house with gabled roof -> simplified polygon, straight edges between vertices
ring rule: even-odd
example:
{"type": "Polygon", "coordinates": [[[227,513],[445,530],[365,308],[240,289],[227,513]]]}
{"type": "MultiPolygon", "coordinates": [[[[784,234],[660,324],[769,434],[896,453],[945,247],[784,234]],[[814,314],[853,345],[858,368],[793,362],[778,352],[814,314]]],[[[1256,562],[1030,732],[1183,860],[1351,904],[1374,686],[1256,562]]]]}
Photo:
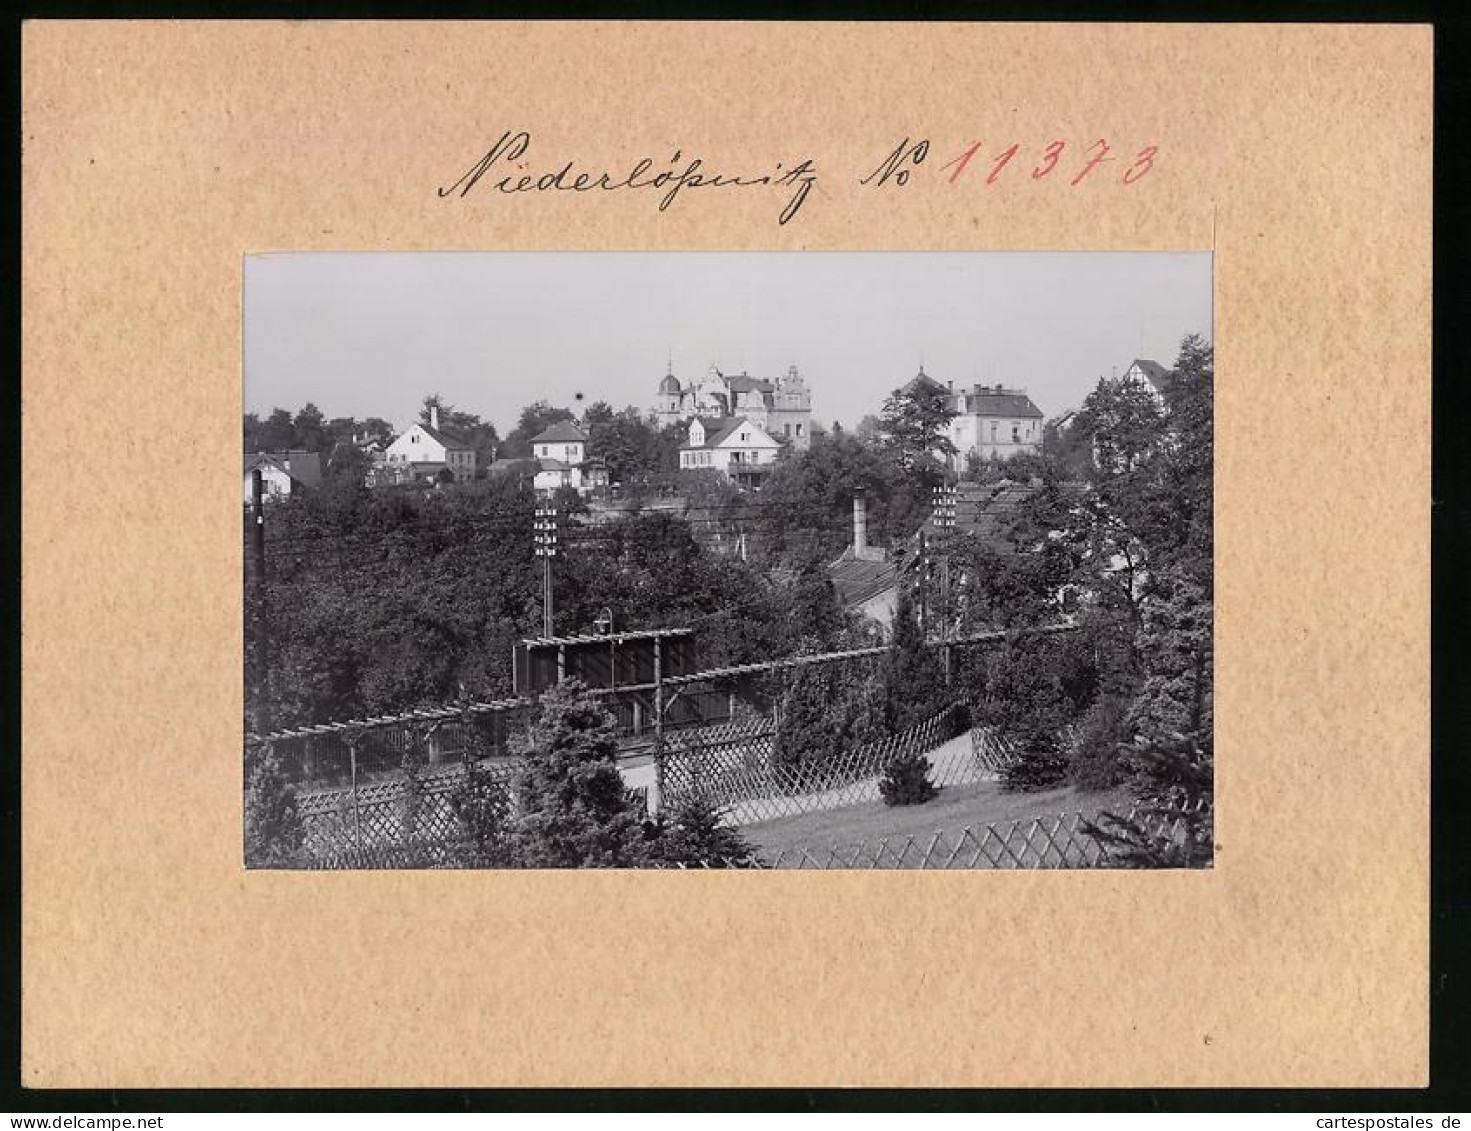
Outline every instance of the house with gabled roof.
{"type": "Polygon", "coordinates": [[[305,489],[319,485],[321,480],[320,453],[299,450],[279,452],[261,452],[244,456],[244,500],[248,503],[253,501],[253,471],[261,471],[263,501],[276,501],[298,495],[305,489]]]}
{"type": "Polygon", "coordinates": [[[588,433],[573,421],[558,421],[531,439],[532,456],[538,461],[538,470],[534,480],[535,490],[548,495],[562,488],[570,488],[582,492],[590,487],[587,462],[588,433]]]}
{"type": "Polygon", "coordinates": [[[384,452],[381,461],[374,469],[373,480],[387,483],[410,482],[420,479],[432,479],[441,482],[467,482],[475,478],[477,452],[469,440],[440,428],[438,406],[430,406],[430,423],[416,422],[391,442],[384,452]]]}
{"type": "Polygon", "coordinates": [[[1166,388],[1169,378],[1169,370],[1156,361],[1148,359],[1135,359],[1119,380],[1135,384],[1149,393],[1161,409],[1166,408],[1166,388]]]}
{"type": "Polygon", "coordinates": [[[979,383],[957,390],[952,382],[942,383],[924,372],[921,366],[918,375],[900,389],[909,396],[922,395],[943,398],[953,415],[947,434],[956,450],[953,465],[957,470],[964,467],[968,456],[984,459],[1007,459],[1020,454],[1040,451],[1043,431],[1043,415],[1024,389],[979,383]]]}
{"type": "Polygon", "coordinates": [[[687,442],[680,450],[680,467],[682,471],[715,470],[744,485],[757,485],[774,465],[782,446],[762,428],[745,416],[695,416],[689,423],[687,442]]]}

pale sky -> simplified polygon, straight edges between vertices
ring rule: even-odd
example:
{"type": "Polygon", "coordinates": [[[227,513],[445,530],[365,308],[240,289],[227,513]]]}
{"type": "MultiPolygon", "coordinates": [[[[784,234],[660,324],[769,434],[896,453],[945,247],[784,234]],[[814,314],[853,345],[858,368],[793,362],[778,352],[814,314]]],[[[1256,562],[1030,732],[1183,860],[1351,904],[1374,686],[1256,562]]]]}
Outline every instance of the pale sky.
{"type": "Polygon", "coordinates": [[[415,418],[423,397],[431,392],[510,431],[522,405],[541,398],[576,411],[595,400],[650,409],[670,355],[676,376],[686,382],[712,367],[770,379],[796,364],[812,392],[814,419],[852,426],[919,370],[961,386],[978,381],[1025,388],[1047,417],[1076,406],[1098,380],[1142,356],[1170,366],[1186,333],[1213,338],[1210,253],[781,252],[511,253],[341,252],[252,255],[245,264],[245,409],[264,415],[277,405],[294,411],[311,400],[328,416],[381,417],[401,428],[415,418]]]}

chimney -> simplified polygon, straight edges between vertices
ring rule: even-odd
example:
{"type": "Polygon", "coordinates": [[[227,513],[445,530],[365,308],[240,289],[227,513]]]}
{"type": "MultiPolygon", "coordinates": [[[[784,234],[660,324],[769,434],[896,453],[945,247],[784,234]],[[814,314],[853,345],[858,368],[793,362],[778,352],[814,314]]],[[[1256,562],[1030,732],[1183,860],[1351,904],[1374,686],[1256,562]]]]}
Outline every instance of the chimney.
{"type": "Polygon", "coordinates": [[[430,427],[437,431],[439,428],[439,414],[437,405],[431,405],[430,410],[430,427]]]}
{"type": "Polygon", "coordinates": [[[853,551],[855,559],[862,560],[867,556],[866,517],[866,499],[864,490],[860,488],[855,491],[853,498],[853,551]]]}

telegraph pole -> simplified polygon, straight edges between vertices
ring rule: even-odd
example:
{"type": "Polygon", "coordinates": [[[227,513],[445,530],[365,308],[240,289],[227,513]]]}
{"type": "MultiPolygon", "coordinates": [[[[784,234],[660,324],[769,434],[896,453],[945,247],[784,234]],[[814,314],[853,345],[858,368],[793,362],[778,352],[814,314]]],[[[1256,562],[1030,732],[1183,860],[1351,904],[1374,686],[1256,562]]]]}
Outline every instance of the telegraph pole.
{"type": "Polygon", "coordinates": [[[553,628],[552,561],[557,552],[557,509],[553,507],[536,508],[534,526],[534,554],[543,561],[543,636],[549,638],[554,635],[553,628]]]}
{"type": "Polygon", "coordinates": [[[957,489],[949,484],[934,488],[933,516],[941,551],[940,561],[941,575],[941,601],[942,615],[941,636],[945,683],[949,685],[952,679],[950,562],[949,550],[955,524],[957,489]]]}
{"type": "Polygon", "coordinates": [[[252,554],[254,565],[254,592],[255,596],[253,621],[256,703],[254,724],[258,733],[266,733],[270,730],[269,653],[265,604],[266,598],[266,570],[264,488],[262,470],[257,467],[252,472],[252,503],[250,520],[252,524],[252,554]]]}

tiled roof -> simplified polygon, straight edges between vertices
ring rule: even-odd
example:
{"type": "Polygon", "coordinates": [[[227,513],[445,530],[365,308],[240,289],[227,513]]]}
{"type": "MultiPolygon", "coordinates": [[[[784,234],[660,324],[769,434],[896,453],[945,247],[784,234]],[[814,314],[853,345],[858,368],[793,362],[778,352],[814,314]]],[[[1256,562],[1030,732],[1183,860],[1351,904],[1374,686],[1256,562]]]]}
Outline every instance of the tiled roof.
{"type": "Polygon", "coordinates": [[[895,563],[885,560],[879,561],[854,558],[851,546],[841,558],[830,564],[828,568],[830,578],[846,608],[858,605],[896,586],[898,582],[899,573],[895,563]]]}
{"type": "Polygon", "coordinates": [[[436,429],[424,424],[419,425],[428,436],[449,450],[473,450],[473,444],[458,436],[440,429],[436,429]]]}
{"type": "Polygon", "coordinates": [[[925,374],[922,367],[918,374],[902,387],[901,391],[907,394],[913,394],[920,391],[930,394],[950,395],[951,391],[948,387],[926,374],[925,374]]]}
{"type": "Polygon", "coordinates": [[[559,421],[530,440],[531,444],[572,443],[587,443],[588,435],[577,425],[570,421],[559,421]]]}
{"type": "MultiPolygon", "coordinates": [[[[1040,481],[1016,482],[1004,480],[995,484],[965,484],[960,488],[956,501],[954,530],[957,535],[971,537],[990,550],[1003,554],[1015,553],[1019,549],[1010,538],[1011,531],[1025,504],[1043,489],[1040,481]]],[[[937,532],[932,517],[925,522],[926,534],[933,538],[937,532]]],[[[1078,485],[1063,484],[1062,490],[1066,493],[1081,490],[1078,485]]]]}
{"type": "Polygon", "coordinates": [[[494,461],[489,469],[491,473],[497,475],[522,474],[533,474],[539,469],[539,461],[532,458],[508,458],[494,461]]]}
{"type": "Polygon", "coordinates": [[[984,386],[976,386],[965,395],[967,414],[991,417],[1026,418],[1042,418],[1043,414],[1024,392],[987,390],[984,386]]]}
{"type": "Polygon", "coordinates": [[[774,392],[774,384],[769,380],[753,378],[743,373],[736,375],[720,375],[728,388],[733,392],[748,392],[752,391],[767,392],[774,392]]]}
{"type": "Polygon", "coordinates": [[[684,444],[684,450],[691,450],[697,448],[715,448],[740,427],[748,423],[746,416],[734,417],[700,417],[699,419],[705,433],[705,441],[703,445],[684,444]]]}
{"type": "Polygon", "coordinates": [[[1129,368],[1137,367],[1157,390],[1163,393],[1169,372],[1166,368],[1156,361],[1147,359],[1135,359],[1129,368]]]}
{"type": "Polygon", "coordinates": [[[288,471],[284,458],[274,453],[267,453],[248,454],[244,455],[244,472],[248,473],[259,467],[263,468],[270,466],[284,472],[288,471]]]}

